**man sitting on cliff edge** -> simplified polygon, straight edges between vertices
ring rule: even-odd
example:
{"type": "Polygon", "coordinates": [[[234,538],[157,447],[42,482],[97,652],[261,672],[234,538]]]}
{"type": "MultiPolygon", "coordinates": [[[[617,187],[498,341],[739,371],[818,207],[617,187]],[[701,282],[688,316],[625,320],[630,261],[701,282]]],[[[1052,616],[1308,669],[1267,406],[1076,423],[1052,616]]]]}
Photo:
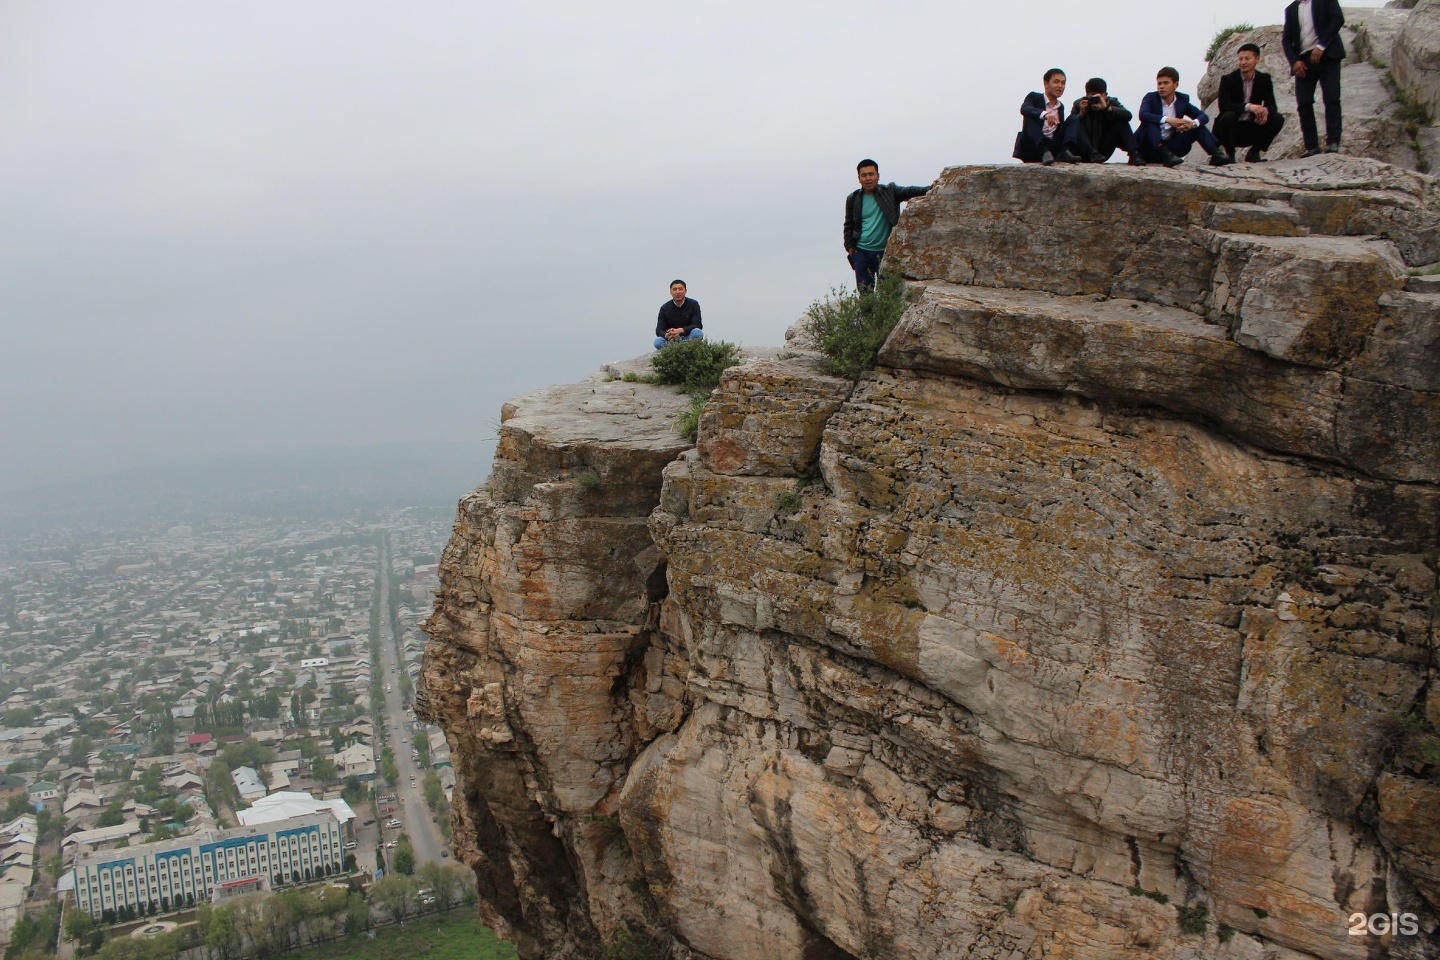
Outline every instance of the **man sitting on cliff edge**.
{"type": "Polygon", "coordinates": [[[674,342],[703,338],[701,311],[698,302],[687,297],[687,286],[683,280],[677,279],[670,284],[671,299],[661,305],[657,318],[653,347],[658,350],[674,342]]]}

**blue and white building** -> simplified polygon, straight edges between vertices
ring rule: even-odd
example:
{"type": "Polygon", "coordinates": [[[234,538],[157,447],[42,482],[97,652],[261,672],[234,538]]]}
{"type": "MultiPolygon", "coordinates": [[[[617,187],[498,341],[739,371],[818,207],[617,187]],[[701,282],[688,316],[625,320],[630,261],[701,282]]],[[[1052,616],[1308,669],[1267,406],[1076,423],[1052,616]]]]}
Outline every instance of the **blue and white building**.
{"type": "Polygon", "coordinates": [[[98,919],[108,910],[118,911],[128,906],[141,912],[152,902],[159,909],[219,900],[227,896],[269,890],[277,883],[300,882],[342,872],[344,859],[342,823],[333,809],[322,809],[285,819],[128,848],[97,850],[77,856],[71,872],[76,905],[98,919]]]}

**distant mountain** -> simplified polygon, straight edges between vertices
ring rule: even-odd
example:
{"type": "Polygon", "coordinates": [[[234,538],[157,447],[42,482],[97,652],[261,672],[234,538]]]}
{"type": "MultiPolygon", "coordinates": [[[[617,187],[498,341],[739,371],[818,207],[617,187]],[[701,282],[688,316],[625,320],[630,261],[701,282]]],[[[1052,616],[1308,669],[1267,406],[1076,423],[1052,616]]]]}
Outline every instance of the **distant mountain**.
{"type": "Polygon", "coordinates": [[[0,531],[22,531],[110,517],[120,521],[159,517],[182,519],[216,513],[240,513],[269,516],[308,516],[345,515],[404,506],[453,507],[458,498],[486,480],[494,450],[493,441],[477,444],[405,443],[298,451],[266,455],[160,463],[84,480],[0,494],[0,531]]]}

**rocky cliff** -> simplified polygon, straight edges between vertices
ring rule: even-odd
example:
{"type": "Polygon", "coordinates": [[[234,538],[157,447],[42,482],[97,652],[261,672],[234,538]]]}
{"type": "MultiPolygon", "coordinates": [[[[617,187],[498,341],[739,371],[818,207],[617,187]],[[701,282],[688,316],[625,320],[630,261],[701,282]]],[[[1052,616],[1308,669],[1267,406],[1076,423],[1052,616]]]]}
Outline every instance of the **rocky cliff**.
{"type": "Polygon", "coordinates": [[[457,771],[455,851],[480,877],[484,917],[532,957],[660,956],[745,960],[849,958],[1412,958],[1440,956],[1440,684],[1435,684],[1440,478],[1440,289],[1415,269],[1440,261],[1440,190],[1434,180],[1365,158],[1334,157],[1212,170],[1016,166],[948,169],[930,195],[909,205],[891,251],[919,293],[870,374],[854,384],[823,375],[803,348],[734,367],[707,404],[694,448],[677,436],[670,418],[683,401],[667,388],[624,381],[620,367],[507,404],[491,480],[462,500],[432,619],[419,708],[447,730],[457,771]],[[1365,932],[1372,914],[1413,915],[1415,934],[1365,932]]]}

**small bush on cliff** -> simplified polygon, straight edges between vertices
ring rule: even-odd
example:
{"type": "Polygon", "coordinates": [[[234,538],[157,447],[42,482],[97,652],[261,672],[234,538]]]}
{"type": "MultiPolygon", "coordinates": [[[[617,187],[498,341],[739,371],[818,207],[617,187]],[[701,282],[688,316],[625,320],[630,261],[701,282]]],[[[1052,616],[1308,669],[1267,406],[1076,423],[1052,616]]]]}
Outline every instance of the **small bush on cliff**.
{"type": "Polygon", "coordinates": [[[879,351],[913,297],[900,274],[886,273],[881,275],[873,288],[857,294],[836,289],[828,298],[811,304],[802,323],[806,332],[823,354],[822,368],[829,373],[855,380],[874,366],[879,351]]]}
{"type": "Polygon", "coordinates": [[[1204,58],[1207,63],[1212,61],[1221,47],[1229,38],[1238,33],[1248,32],[1255,29],[1255,24],[1245,22],[1223,28],[1217,32],[1213,38],[1204,58]]]}
{"type": "Polygon", "coordinates": [[[702,339],[681,341],[671,344],[656,352],[651,359],[658,381],[664,384],[678,385],[687,393],[701,392],[708,394],[718,386],[724,370],[739,363],[739,347],[734,343],[702,339]]]}

